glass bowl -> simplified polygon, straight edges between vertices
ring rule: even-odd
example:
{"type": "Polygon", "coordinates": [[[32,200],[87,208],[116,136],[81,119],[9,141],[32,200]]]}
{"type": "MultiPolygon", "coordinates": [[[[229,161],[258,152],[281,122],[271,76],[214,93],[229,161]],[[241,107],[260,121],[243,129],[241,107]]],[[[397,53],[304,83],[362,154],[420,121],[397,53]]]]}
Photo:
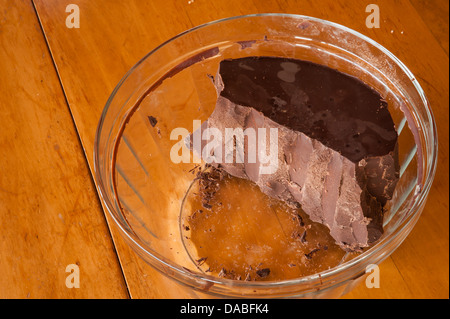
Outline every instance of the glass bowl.
{"type": "Polygon", "coordinates": [[[107,102],[98,126],[94,152],[95,176],[101,199],[127,243],[150,265],[175,281],[182,284],[199,298],[208,295],[223,297],[287,297],[324,298],[338,297],[349,291],[365,277],[367,267],[381,263],[387,257],[401,244],[419,219],[435,174],[437,155],[437,133],[434,118],[422,88],[407,67],[391,53],[377,43],[359,33],[340,25],[312,17],[284,14],[259,14],[229,18],[209,23],[192,29],[176,36],[150,52],[127,73],[115,88],[107,102]],[[388,203],[384,221],[384,234],[376,244],[357,256],[329,270],[292,280],[274,281],[242,281],[219,278],[200,271],[186,251],[180,230],[180,208],[184,197],[194,177],[191,172],[194,163],[173,163],[170,158],[170,151],[175,142],[170,135],[175,128],[192,128],[193,120],[206,120],[213,111],[217,96],[209,76],[215,75],[221,60],[246,56],[270,56],[296,58],[322,64],[358,78],[378,91],[388,103],[399,137],[400,178],[393,199],[388,203]]]}

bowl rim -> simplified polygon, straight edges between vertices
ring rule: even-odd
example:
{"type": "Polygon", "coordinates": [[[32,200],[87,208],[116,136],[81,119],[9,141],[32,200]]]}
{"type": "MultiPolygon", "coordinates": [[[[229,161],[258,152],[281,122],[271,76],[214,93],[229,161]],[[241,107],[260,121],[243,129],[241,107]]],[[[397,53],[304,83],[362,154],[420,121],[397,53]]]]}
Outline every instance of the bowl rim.
{"type": "MultiPolygon", "coordinates": [[[[432,110],[424,91],[413,74],[401,60],[379,43],[359,32],[337,23],[314,17],[303,15],[283,13],[256,13],[229,17],[207,22],[184,31],[163,42],[148,53],[131,68],[127,72],[118,83],[110,95],[102,112],[95,135],[93,156],[94,160],[94,171],[97,189],[104,205],[122,234],[134,244],[134,248],[145,254],[154,261],[174,271],[184,278],[198,280],[235,288],[259,288],[292,287],[298,285],[317,282],[326,283],[328,279],[333,279],[335,275],[343,273],[368,259],[387,246],[395,239],[397,234],[411,224],[416,222],[421,212],[421,208],[425,203],[436,173],[438,148],[438,137],[436,123],[432,110]],[[432,153],[428,156],[429,162],[424,172],[425,181],[408,210],[413,210],[413,214],[409,215],[401,224],[397,225],[395,231],[389,234],[363,253],[350,260],[330,269],[314,274],[294,279],[275,281],[240,281],[218,277],[198,272],[187,271],[185,268],[166,260],[156,252],[145,248],[143,243],[137,235],[128,231],[116,217],[113,212],[117,207],[107,199],[107,191],[100,171],[99,144],[105,119],[112,101],[123,84],[133,72],[137,68],[152,55],[166,45],[185,35],[212,25],[230,21],[258,17],[283,17],[313,21],[330,26],[351,34],[374,46],[393,61],[408,77],[420,97],[425,108],[425,114],[431,125],[432,147],[432,153]]],[[[152,267],[180,283],[186,284],[186,280],[182,280],[174,274],[168,274],[150,263],[152,267]]],[[[340,284],[348,278],[336,281],[331,281],[320,290],[327,289],[340,284]]],[[[207,291],[201,290],[206,293],[224,295],[220,292],[207,291]]],[[[107,178],[114,179],[114,168],[112,168],[111,173],[107,178]]],[[[114,201],[118,202],[116,193],[114,188],[113,193],[114,201]]],[[[379,263],[393,252],[376,261],[379,263]]],[[[347,276],[353,277],[359,273],[353,273],[347,276]]],[[[123,212],[119,209],[118,215],[123,215],[123,212]]],[[[188,283],[188,287],[197,288],[188,283]]],[[[118,143],[118,139],[113,143],[118,143]]]]}

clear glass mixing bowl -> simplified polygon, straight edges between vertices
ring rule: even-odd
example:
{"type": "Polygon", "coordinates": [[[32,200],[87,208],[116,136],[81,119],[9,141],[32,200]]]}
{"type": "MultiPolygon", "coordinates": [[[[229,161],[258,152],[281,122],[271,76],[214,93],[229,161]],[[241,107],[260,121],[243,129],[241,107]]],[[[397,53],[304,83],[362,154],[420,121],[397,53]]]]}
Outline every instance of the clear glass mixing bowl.
{"type": "Polygon", "coordinates": [[[306,16],[279,14],[261,14],[230,18],[206,24],[187,31],[167,41],[148,54],[128,72],[113,91],[106,105],[98,126],[94,151],[95,175],[100,196],[123,236],[131,247],[149,264],[178,283],[182,283],[201,298],[203,294],[226,297],[338,297],[350,290],[363,279],[368,265],[380,263],[400,245],[415,225],[423,209],[435,173],[437,154],[437,136],[434,118],[422,88],[407,67],[390,52],[372,40],[341,25],[306,16]],[[389,204],[384,223],[385,233],[377,244],[358,256],[327,271],[293,280],[256,282],[238,281],[214,277],[199,271],[186,251],[180,234],[180,208],[182,200],[194,177],[190,172],[194,164],[183,163],[175,164],[170,159],[170,150],[175,142],[169,138],[174,127],[191,128],[194,119],[205,121],[214,109],[217,94],[208,76],[215,75],[221,60],[246,56],[272,56],[302,59],[331,67],[358,78],[377,90],[387,101],[399,135],[400,172],[401,176],[393,198],[389,204]]]}

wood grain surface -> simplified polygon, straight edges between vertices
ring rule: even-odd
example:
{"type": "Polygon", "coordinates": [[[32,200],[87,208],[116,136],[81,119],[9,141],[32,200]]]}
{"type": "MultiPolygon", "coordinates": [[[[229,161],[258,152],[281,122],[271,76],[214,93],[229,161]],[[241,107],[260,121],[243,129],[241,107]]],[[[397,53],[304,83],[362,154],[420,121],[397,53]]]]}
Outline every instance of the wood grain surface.
{"type": "Polygon", "coordinates": [[[380,267],[381,287],[369,289],[361,284],[343,298],[449,298],[448,196],[449,184],[448,155],[449,116],[448,1],[400,0],[395,1],[325,0],[312,1],[172,0],[159,1],[53,0],[0,0],[0,109],[3,115],[0,119],[0,240],[0,298],[192,298],[194,294],[158,273],[139,258],[125,243],[98,199],[92,175],[95,130],[106,100],[123,75],[143,56],[161,43],[190,28],[220,18],[252,13],[279,12],[308,15],[340,23],[370,37],[391,51],[410,68],[424,89],[436,118],[439,136],[439,159],[437,175],[421,218],[406,240],[380,267]],[[365,24],[367,14],[364,9],[371,3],[378,4],[381,16],[380,29],[368,29],[365,24]],[[79,264],[81,276],[79,289],[70,289],[65,286],[67,264],[79,264]],[[80,28],[66,28],[66,6],[74,2],[80,7],[80,28]]]}
{"type": "Polygon", "coordinates": [[[112,241],[69,110],[32,4],[28,1],[2,1],[0,6],[2,10],[0,22],[0,114],[0,145],[1,149],[0,166],[0,298],[127,298],[128,294],[112,241]],[[80,289],[70,289],[66,288],[66,266],[76,264],[80,270],[80,289]]]}

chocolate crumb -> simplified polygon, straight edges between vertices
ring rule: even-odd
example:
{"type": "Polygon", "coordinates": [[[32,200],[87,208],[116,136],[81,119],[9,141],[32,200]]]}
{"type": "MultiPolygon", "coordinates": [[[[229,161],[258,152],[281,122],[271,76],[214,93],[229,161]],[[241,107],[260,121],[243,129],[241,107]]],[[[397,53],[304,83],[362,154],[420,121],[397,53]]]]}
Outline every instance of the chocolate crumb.
{"type": "Polygon", "coordinates": [[[158,122],[156,118],[152,116],[148,116],[149,121],[151,126],[154,127],[155,127],[155,126],[157,123],[158,122]]]}
{"type": "Polygon", "coordinates": [[[203,202],[202,205],[203,207],[207,209],[211,209],[212,207],[213,206],[208,203],[203,202]]]}
{"type": "Polygon", "coordinates": [[[270,273],[270,268],[262,268],[264,269],[260,269],[256,271],[256,273],[259,277],[263,278],[267,277],[270,273]]]}
{"type": "Polygon", "coordinates": [[[198,266],[200,266],[204,264],[207,259],[207,257],[203,257],[197,260],[196,261],[198,266]]]}
{"type": "Polygon", "coordinates": [[[307,243],[306,236],[306,231],[305,229],[301,235],[300,236],[300,240],[302,244],[303,242],[303,244],[307,243]]]}
{"type": "Polygon", "coordinates": [[[312,25],[309,21],[304,21],[300,23],[296,26],[300,29],[304,30],[308,28],[312,25]]]}
{"type": "Polygon", "coordinates": [[[218,277],[222,278],[226,275],[226,271],[225,268],[222,268],[218,275],[218,277]]]}
{"type": "Polygon", "coordinates": [[[313,256],[316,252],[320,250],[319,248],[316,248],[312,250],[307,254],[305,254],[305,257],[309,260],[311,260],[313,256]]]}
{"type": "Polygon", "coordinates": [[[297,214],[297,218],[299,222],[299,225],[302,227],[304,227],[305,224],[304,224],[302,216],[299,214],[297,214]]]}
{"type": "Polygon", "coordinates": [[[200,165],[195,165],[195,166],[187,172],[194,174],[196,169],[198,169],[196,168],[200,169],[200,165]]]}

